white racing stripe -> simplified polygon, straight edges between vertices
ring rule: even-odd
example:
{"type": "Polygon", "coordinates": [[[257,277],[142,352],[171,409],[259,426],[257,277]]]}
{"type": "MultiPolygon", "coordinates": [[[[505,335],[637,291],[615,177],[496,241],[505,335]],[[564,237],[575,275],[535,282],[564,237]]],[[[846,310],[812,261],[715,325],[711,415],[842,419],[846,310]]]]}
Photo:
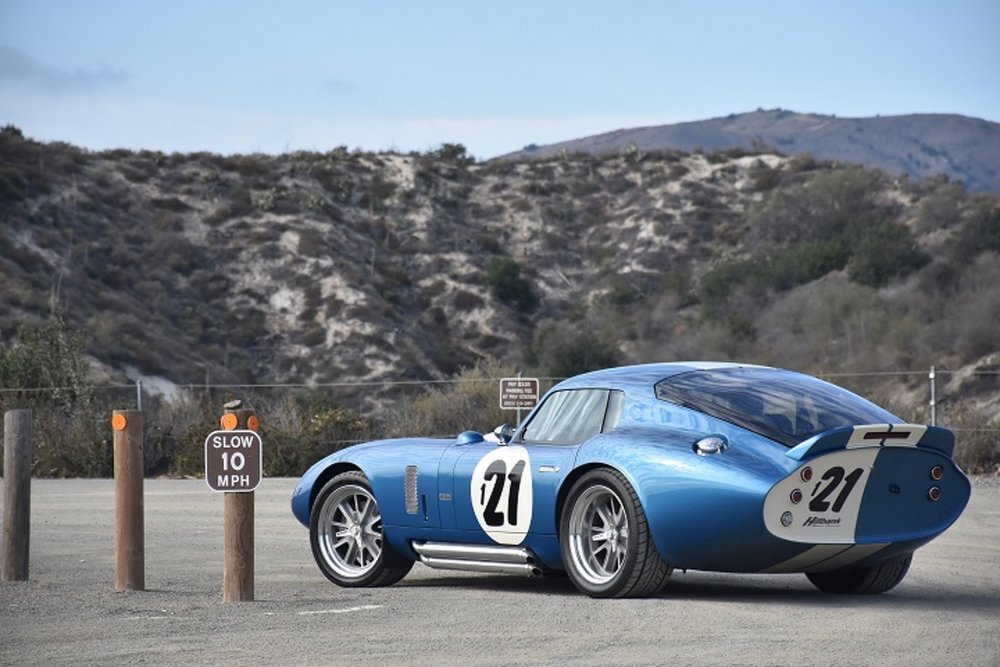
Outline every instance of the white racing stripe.
{"type": "Polygon", "coordinates": [[[808,568],[810,572],[826,572],[844,567],[869,556],[887,547],[890,543],[875,543],[871,544],[858,545],[828,560],[823,561],[815,566],[808,568]]]}
{"type": "Polygon", "coordinates": [[[852,545],[834,544],[815,546],[792,558],[763,570],[762,573],[785,573],[800,572],[822,561],[833,557],[850,549],[852,545]]]}
{"type": "Polygon", "coordinates": [[[911,424],[873,424],[853,427],[852,435],[846,445],[847,450],[862,447],[899,446],[906,446],[913,447],[917,445],[927,430],[927,425],[911,424]],[[874,437],[891,433],[897,434],[897,437],[874,437]]]}
{"type": "Polygon", "coordinates": [[[765,573],[824,572],[841,568],[869,556],[886,547],[890,543],[877,543],[862,545],[818,545],[792,558],[761,571],[765,573]]]}

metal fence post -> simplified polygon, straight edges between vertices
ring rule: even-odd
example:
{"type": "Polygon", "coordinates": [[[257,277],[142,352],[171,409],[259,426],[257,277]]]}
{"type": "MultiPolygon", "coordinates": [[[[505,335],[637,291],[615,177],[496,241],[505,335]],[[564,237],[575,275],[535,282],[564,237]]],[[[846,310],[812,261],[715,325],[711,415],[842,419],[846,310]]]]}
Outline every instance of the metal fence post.
{"type": "Polygon", "coordinates": [[[4,501],[3,526],[2,581],[27,581],[29,577],[30,490],[32,449],[32,411],[27,409],[7,411],[4,416],[4,501]]]}
{"type": "Polygon", "coordinates": [[[930,409],[930,426],[936,426],[936,371],[934,366],[931,366],[929,373],[930,395],[929,407],[930,409]]]}

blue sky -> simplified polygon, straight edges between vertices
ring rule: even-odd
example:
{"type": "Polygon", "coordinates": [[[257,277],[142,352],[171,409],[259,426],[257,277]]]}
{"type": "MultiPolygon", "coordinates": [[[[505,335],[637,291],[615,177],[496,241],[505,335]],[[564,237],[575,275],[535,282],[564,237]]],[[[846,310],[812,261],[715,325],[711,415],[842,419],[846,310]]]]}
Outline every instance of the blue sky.
{"type": "Polygon", "coordinates": [[[533,143],[543,144],[621,128],[703,119],[763,107],[855,117],[923,112],[958,113],[1000,122],[1000,0],[774,1],[695,0],[653,2],[432,0],[347,2],[231,0],[0,0],[0,124],[13,123],[34,139],[66,141],[92,149],[121,148],[234,153],[328,150],[336,146],[425,151],[446,142],[464,143],[477,157],[490,157],[533,143]]]}

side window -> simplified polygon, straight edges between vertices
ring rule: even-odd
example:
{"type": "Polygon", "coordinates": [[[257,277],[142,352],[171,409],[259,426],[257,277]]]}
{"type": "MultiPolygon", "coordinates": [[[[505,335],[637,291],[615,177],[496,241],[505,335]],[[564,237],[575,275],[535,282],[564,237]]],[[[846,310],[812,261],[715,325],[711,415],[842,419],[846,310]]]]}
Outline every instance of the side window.
{"type": "Polygon", "coordinates": [[[625,395],[623,391],[611,391],[610,394],[606,414],[601,432],[606,432],[614,429],[619,423],[623,408],[625,395]]]}
{"type": "Polygon", "coordinates": [[[601,432],[608,414],[608,401],[610,392],[606,390],[588,389],[561,391],[551,395],[540,408],[524,430],[523,439],[531,442],[568,444],[581,442],[601,432]]]}

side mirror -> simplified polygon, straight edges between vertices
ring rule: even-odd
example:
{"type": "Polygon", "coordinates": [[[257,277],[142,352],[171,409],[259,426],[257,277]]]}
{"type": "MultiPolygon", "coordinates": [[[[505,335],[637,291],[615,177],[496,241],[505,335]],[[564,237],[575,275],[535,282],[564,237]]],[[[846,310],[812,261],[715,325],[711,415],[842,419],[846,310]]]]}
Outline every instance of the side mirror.
{"type": "Polygon", "coordinates": [[[504,423],[496,428],[493,433],[499,440],[502,445],[509,444],[513,437],[515,432],[515,428],[509,424],[504,423]]]}

